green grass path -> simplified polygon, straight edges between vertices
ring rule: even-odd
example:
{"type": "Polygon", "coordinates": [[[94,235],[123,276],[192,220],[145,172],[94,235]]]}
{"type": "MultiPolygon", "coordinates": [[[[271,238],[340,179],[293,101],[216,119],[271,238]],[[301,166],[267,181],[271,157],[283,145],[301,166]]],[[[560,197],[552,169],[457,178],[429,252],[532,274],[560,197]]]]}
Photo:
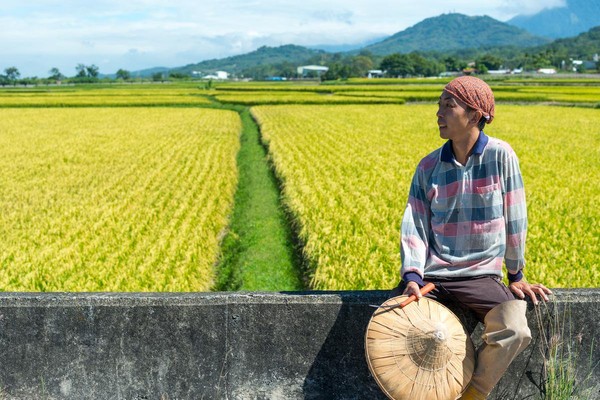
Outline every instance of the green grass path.
{"type": "Polygon", "coordinates": [[[271,291],[298,290],[304,289],[301,277],[298,257],[294,251],[293,236],[280,201],[280,194],[277,181],[269,165],[266,151],[261,143],[259,130],[247,107],[240,112],[242,122],[241,147],[237,158],[239,173],[239,179],[229,231],[222,243],[222,258],[217,268],[217,280],[215,290],[271,291]]]}

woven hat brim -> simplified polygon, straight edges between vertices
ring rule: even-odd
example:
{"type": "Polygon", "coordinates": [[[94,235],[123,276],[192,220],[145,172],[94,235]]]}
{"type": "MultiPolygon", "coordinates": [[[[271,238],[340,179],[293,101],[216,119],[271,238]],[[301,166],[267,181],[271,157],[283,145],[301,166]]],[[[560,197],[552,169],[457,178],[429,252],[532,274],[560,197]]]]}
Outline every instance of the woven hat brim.
{"type": "MultiPolygon", "coordinates": [[[[390,399],[399,400],[440,400],[453,399],[461,393],[470,380],[473,372],[475,355],[473,345],[466,331],[456,316],[446,307],[434,300],[424,298],[403,308],[387,308],[405,301],[406,296],[398,296],[387,301],[375,311],[368,325],[365,340],[365,350],[369,369],[379,386],[390,399]],[[434,357],[430,359],[428,350],[424,347],[419,354],[415,354],[415,347],[412,342],[415,336],[430,337],[434,331],[441,331],[440,336],[445,336],[442,344],[436,344],[438,352],[434,352],[434,357]]],[[[428,338],[425,343],[432,342],[428,338]]]]}

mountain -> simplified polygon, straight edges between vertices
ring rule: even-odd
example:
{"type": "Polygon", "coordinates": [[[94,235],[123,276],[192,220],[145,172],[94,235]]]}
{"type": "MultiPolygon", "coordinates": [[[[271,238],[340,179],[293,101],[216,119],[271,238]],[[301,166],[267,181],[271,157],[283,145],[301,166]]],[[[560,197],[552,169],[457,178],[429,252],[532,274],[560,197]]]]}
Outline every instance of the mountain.
{"type": "Polygon", "coordinates": [[[352,44],[331,45],[329,44],[322,44],[312,45],[308,47],[312,49],[322,50],[329,53],[339,53],[350,52],[354,50],[361,49],[366,46],[379,42],[387,38],[387,36],[383,36],[360,43],[352,44]]]}
{"type": "Polygon", "coordinates": [[[195,64],[190,64],[182,67],[171,69],[170,72],[176,72],[186,74],[190,74],[194,71],[198,71],[203,74],[210,73],[218,70],[222,70],[231,73],[239,73],[247,69],[264,65],[273,65],[287,63],[297,66],[302,64],[314,57],[318,57],[326,52],[319,50],[309,49],[305,47],[290,44],[277,47],[273,47],[263,46],[252,52],[220,59],[215,59],[203,61],[195,64]]]}
{"type": "Polygon", "coordinates": [[[362,48],[378,55],[384,55],[394,53],[408,53],[414,51],[445,51],[470,48],[508,46],[525,47],[539,45],[549,42],[549,40],[541,37],[535,36],[522,29],[499,21],[487,16],[468,16],[456,13],[451,13],[425,19],[417,24],[393,35],[385,40],[362,48]]]}
{"type": "Polygon", "coordinates": [[[582,33],[575,37],[569,38],[558,39],[549,44],[533,50],[542,51],[550,51],[555,54],[561,54],[566,59],[573,57],[591,61],[599,52],[600,48],[600,25],[586,32],[582,33]]]}
{"type": "Polygon", "coordinates": [[[164,74],[168,73],[170,69],[166,67],[153,67],[155,68],[150,68],[133,72],[131,73],[132,77],[144,77],[151,76],[158,73],[164,74]]]}
{"type": "Polygon", "coordinates": [[[526,16],[517,16],[508,21],[508,23],[526,30],[534,34],[552,38],[562,38],[575,36],[592,28],[600,25],[600,1],[596,0],[566,0],[566,6],[549,9],[545,9],[535,14],[526,16]]]}
{"type": "MultiPolygon", "coordinates": [[[[293,74],[299,65],[314,64],[325,64],[345,56],[368,52],[378,57],[398,52],[403,53],[414,51],[455,54],[461,58],[474,58],[483,51],[493,51],[498,57],[513,58],[520,52],[536,53],[547,49],[560,49],[561,56],[566,53],[571,57],[590,59],[599,47],[600,27],[570,39],[551,40],[532,35],[520,28],[493,19],[487,16],[473,17],[454,13],[426,19],[407,29],[378,42],[341,54],[335,54],[321,50],[308,48],[291,44],[277,47],[264,46],[252,52],[220,59],[214,59],[167,70],[171,72],[192,75],[193,71],[198,71],[202,76],[220,70],[239,75],[264,77],[281,74],[283,70],[293,74]]],[[[149,76],[155,72],[165,72],[164,68],[132,72],[132,76],[149,76]]]]}
{"type": "MultiPolygon", "coordinates": [[[[145,78],[153,76],[154,74],[158,74],[167,75],[171,68],[163,67],[154,67],[151,68],[130,72],[131,78],[145,78]]],[[[114,73],[104,74],[100,73],[99,76],[100,79],[108,78],[111,79],[116,79],[118,74],[114,73]]]]}

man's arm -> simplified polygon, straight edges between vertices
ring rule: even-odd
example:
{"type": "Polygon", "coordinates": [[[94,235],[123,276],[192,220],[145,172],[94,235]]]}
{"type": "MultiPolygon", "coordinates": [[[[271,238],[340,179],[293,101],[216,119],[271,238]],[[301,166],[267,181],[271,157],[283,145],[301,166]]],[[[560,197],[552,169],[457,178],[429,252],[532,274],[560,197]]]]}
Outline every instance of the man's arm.
{"type": "Polygon", "coordinates": [[[531,298],[534,304],[538,304],[536,293],[545,301],[549,300],[547,296],[551,291],[541,284],[530,284],[524,279],[523,270],[525,263],[525,243],[527,228],[527,213],[523,181],[517,157],[513,152],[504,164],[504,209],[506,225],[506,244],[505,263],[508,271],[509,287],[512,292],[523,300],[527,295],[531,298]]]}
{"type": "Polygon", "coordinates": [[[408,295],[415,294],[419,299],[421,295],[419,289],[423,284],[424,268],[427,257],[429,244],[428,241],[430,222],[430,206],[426,194],[425,182],[421,174],[422,171],[418,167],[412,179],[408,201],[404,214],[401,227],[401,254],[402,264],[400,273],[403,280],[407,282],[407,287],[403,294],[408,295]]]}
{"type": "Polygon", "coordinates": [[[504,214],[506,226],[506,238],[505,263],[508,271],[509,281],[520,281],[523,276],[522,271],[525,265],[525,245],[527,229],[527,215],[526,202],[523,181],[517,157],[515,153],[511,150],[505,160],[503,167],[503,187],[504,214]]]}

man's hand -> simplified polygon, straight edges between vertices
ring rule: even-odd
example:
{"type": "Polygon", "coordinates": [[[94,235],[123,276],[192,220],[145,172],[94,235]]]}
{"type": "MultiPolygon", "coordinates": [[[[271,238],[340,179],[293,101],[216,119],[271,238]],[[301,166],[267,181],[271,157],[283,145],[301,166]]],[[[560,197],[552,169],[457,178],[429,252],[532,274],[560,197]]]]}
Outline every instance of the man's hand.
{"type": "Polygon", "coordinates": [[[509,285],[510,290],[520,298],[524,300],[526,295],[530,297],[535,305],[539,304],[536,294],[540,296],[544,301],[549,301],[548,294],[552,294],[552,292],[542,284],[530,284],[524,281],[519,281],[517,282],[511,282],[509,285]]]}
{"type": "Polygon", "coordinates": [[[406,286],[405,291],[401,294],[408,296],[415,295],[417,299],[417,301],[422,297],[419,286],[416,282],[412,281],[409,281],[406,286]]]}

